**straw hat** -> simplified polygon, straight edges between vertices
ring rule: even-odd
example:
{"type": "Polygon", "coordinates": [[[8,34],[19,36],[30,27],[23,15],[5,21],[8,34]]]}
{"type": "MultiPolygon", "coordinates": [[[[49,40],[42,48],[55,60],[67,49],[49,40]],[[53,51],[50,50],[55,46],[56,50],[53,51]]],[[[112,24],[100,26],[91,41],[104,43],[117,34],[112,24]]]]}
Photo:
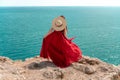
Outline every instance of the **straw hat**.
{"type": "Polygon", "coordinates": [[[57,31],[63,31],[61,30],[65,29],[66,25],[66,20],[63,18],[59,16],[60,17],[55,18],[52,22],[52,28],[57,31]]]}

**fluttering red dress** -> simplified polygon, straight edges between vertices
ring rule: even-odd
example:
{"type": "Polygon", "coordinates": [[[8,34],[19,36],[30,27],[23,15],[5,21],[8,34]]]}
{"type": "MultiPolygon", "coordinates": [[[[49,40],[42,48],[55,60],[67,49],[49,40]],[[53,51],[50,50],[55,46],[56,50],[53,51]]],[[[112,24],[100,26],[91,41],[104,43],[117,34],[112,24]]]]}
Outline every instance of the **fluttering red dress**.
{"type": "Polygon", "coordinates": [[[80,59],[82,58],[82,52],[78,46],[74,43],[72,42],[73,38],[69,39],[65,37],[63,33],[60,31],[55,31],[53,32],[46,37],[44,38],[43,39],[42,45],[40,53],[40,57],[51,59],[54,64],[59,67],[63,68],[68,67],[71,63],[76,62],[80,59]]]}

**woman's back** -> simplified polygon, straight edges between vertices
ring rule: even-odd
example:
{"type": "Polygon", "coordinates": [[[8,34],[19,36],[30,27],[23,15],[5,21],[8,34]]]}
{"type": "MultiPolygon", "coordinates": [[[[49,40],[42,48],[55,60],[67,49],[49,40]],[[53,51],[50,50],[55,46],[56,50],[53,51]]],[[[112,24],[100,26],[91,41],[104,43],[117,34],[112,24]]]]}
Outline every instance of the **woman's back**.
{"type": "Polygon", "coordinates": [[[72,62],[78,61],[82,56],[82,53],[78,46],[69,39],[67,39],[64,35],[62,31],[55,31],[53,32],[45,38],[43,40],[42,48],[40,54],[40,56],[46,58],[50,58],[53,62],[53,63],[59,67],[61,67],[61,68],[69,66],[72,62]]]}

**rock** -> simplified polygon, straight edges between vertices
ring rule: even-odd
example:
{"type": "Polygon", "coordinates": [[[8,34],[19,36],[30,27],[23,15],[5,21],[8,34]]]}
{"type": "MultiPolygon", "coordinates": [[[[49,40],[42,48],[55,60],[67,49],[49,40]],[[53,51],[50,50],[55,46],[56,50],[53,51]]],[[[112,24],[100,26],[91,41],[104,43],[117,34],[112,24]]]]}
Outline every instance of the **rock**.
{"type": "Polygon", "coordinates": [[[77,64],[73,66],[74,69],[84,72],[86,74],[91,74],[95,72],[96,71],[93,67],[84,65],[82,64],[77,64]]]}
{"type": "Polygon", "coordinates": [[[82,64],[73,64],[73,68],[80,71],[84,72],[86,66],[82,64]]]}
{"type": "Polygon", "coordinates": [[[92,74],[96,71],[95,68],[94,68],[90,66],[86,66],[84,70],[84,73],[88,74],[92,74]]]}
{"type": "Polygon", "coordinates": [[[24,61],[14,61],[8,58],[4,57],[0,57],[0,80],[120,80],[120,66],[116,66],[111,64],[106,63],[100,60],[95,58],[91,58],[89,57],[83,56],[83,58],[77,62],[72,63],[72,65],[66,68],[60,68],[54,65],[52,61],[47,61],[47,59],[45,59],[38,57],[28,59],[24,61]]]}
{"type": "Polygon", "coordinates": [[[78,61],[79,63],[92,65],[96,65],[100,64],[100,61],[98,59],[86,57],[84,57],[78,61]]]}
{"type": "Polygon", "coordinates": [[[51,71],[46,71],[48,72],[44,72],[43,75],[44,77],[49,79],[53,79],[54,75],[53,77],[53,72],[51,71]]]}
{"type": "Polygon", "coordinates": [[[99,67],[101,72],[105,72],[108,71],[108,68],[104,66],[101,66],[99,67]]]}
{"type": "Polygon", "coordinates": [[[43,76],[47,78],[48,79],[63,79],[64,75],[62,71],[59,69],[55,69],[50,71],[45,71],[43,74],[43,76]]]}
{"type": "Polygon", "coordinates": [[[39,66],[37,62],[32,62],[34,63],[29,64],[28,68],[31,69],[35,69],[39,68],[39,66]]]}
{"type": "Polygon", "coordinates": [[[49,66],[52,67],[56,67],[52,62],[48,61],[44,61],[40,63],[38,62],[33,62],[26,66],[28,69],[40,69],[45,68],[49,66]]]}
{"type": "Polygon", "coordinates": [[[4,62],[7,61],[7,58],[3,57],[0,57],[0,62],[4,62]]]}
{"type": "Polygon", "coordinates": [[[59,79],[57,78],[63,79],[64,77],[63,71],[59,69],[54,69],[55,75],[56,73],[56,78],[59,79]]]}
{"type": "Polygon", "coordinates": [[[0,56],[0,63],[2,63],[13,64],[13,61],[10,59],[9,58],[0,56]]]}
{"type": "Polygon", "coordinates": [[[120,72],[118,73],[116,73],[112,75],[112,80],[120,80],[120,72]]]}
{"type": "Polygon", "coordinates": [[[0,65],[0,70],[4,70],[4,67],[0,65]]]}

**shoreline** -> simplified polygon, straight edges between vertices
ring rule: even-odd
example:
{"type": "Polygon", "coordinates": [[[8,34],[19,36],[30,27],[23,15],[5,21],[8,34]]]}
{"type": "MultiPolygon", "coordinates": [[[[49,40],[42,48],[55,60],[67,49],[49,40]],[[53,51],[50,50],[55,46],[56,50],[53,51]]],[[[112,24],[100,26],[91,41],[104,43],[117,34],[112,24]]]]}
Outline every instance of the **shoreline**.
{"type": "MultiPolygon", "coordinates": [[[[32,59],[36,57],[39,57],[39,55],[35,56],[34,56],[23,59],[15,59],[15,60],[6,56],[0,56],[1,57],[7,58],[13,61],[22,61],[23,62],[27,60],[32,59]]],[[[95,57],[87,56],[91,58],[95,58],[101,60],[103,62],[117,66],[120,66],[120,64],[116,64],[105,61],[99,58],[95,57]]],[[[82,56],[86,56],[88,55],[84,55],[82,56]]]]}
{"type": "Polygon", "coordinates": [[[83,58],[77,62],[72,63],[69,67],[65,68],[60,68],[54,65],[52,62],[42,58],[38,56],[29,58],[26,58],[25,61],[19,60],[12,60],[6,57],[1,57],[0,55],[0,80],[120,80],[120,65],[118,66],[104,62],[101,60],[97,58],[92,58],[87,56],[83,56],[83,58]]]}

